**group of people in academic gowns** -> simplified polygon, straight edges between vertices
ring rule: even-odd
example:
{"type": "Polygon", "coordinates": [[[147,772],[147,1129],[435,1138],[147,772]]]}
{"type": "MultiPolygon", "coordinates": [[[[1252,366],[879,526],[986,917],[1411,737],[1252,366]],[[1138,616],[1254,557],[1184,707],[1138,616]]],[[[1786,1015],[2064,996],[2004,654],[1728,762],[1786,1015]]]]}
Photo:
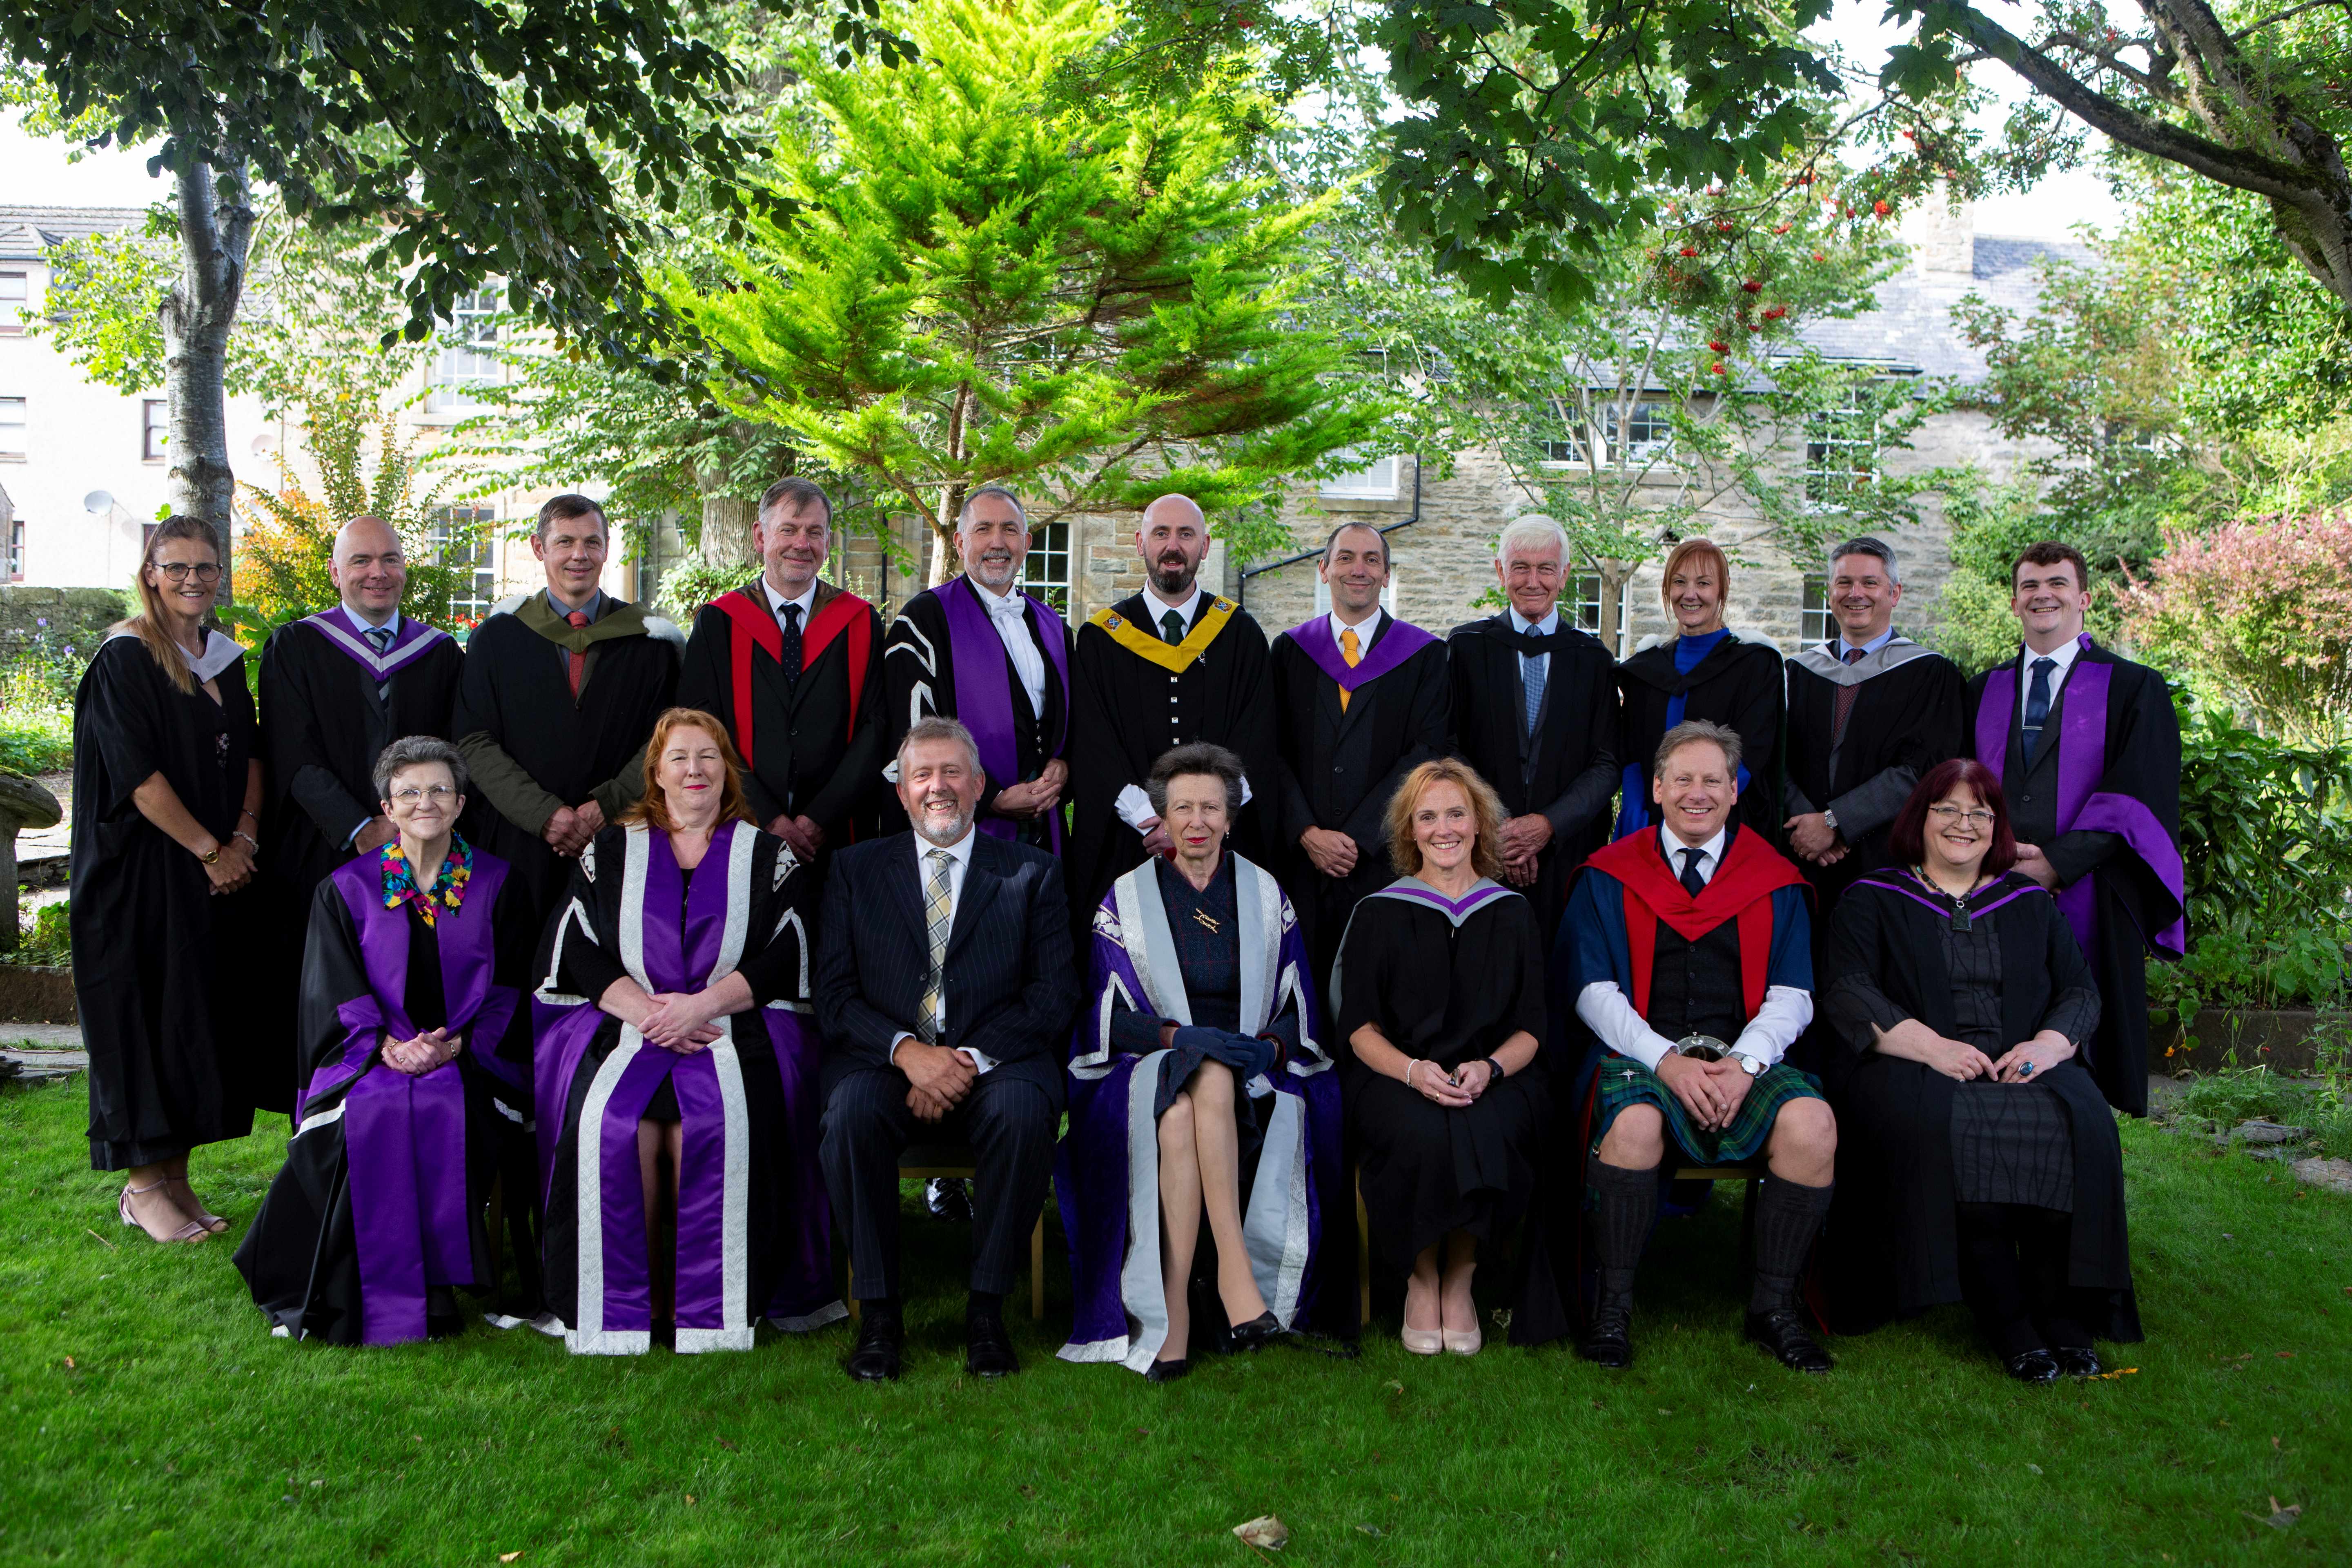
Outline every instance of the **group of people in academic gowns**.
{"type": "MultiPolygon", "coordinates": [[[[155,976],[118,984],[93,1103],[93,1162],[120,1169],[242,1131],[256,1107],[290,1106],[299,1127],[256,1294],[290,1332],[366,1339],[365,1271],[348,1249],[381,1161],[352,1161],[348,1120],[368,1049],[463,1037],[448,1095],[409,1113],[415,1139],[450,1105],[490,1120],[461,1163],[467,1226],[419,1232],[393,1336],[436,1317],[444,1282],[485,1286],[478,1184],[506,1177],[508,1242],[532,1260],[510,1305],[583,1351],[636,1351],[667,1321],[680,1349],[746,1344],[756,1320],[810,1328],[840,1314],[817,1125],[843,1075],[829,1071],[820,905],[836,856],[906,828],[889,796],[896,745],[929,720],[961,723],[980,773],[978,832],[1059,862],[1077,974],[1062,1058],[1070,1133],[1055,1159],[1080,1304],[1068,1357],[1165,1369],[1171,1322],[1233,1345],[1298,1331],[1353,1333],[1351,1177],[1362,1183],[1374,1259],[1424,1312],[1441,1270],[1448,1306],[1429,1346],[1475,1347],[1451,1304],[1480,1248],[1511,1254],[1515,1342],[1589,1326],[1610,1243],[1643,1207],[1599,1152],[1611,1126],[1650,1128],[1693,1156],[1771,1160],[1780,1266],[1832,1208],[1806,1100],[1885,1121],[1888,1075],[1855,1037],[1895,1013],[1959,1028],[1935,973],[1877,973],[1919,950],[1847,930],[1915,918],[1890,887],[1889,834],[1937,764],[1972,748],[2007,786],[2020,852],[2002,914],[2050,907],[2084,961],[2075,974],[2042,924],[2052,996],[2089,987],[2103,1004],[2059,1018],[2086,1032],[2070,1075],[2126,1110],[2143,1107],[2142,952],[2178,942],[2177,735],[2160,679],[2083,638],[1962,685],[1948,661],[1893,632],[1866,590],[1840,637],[1792,661],[1721,625],[1730,565],[1704,540],[1676,547],[1664,590],[1678,635],[1621,663],[1559,615],[1566,540],[1517,524],[1496,553],[1505,609],[1436,637],[1386,609],[1387,539],[1361,524],[1335,530],[1319,569],[1335,607],[1268,641],[1244,609],[1199,586],[1206,522],[1181,496],[1147,510],[1137,544],[1150,587],[1069,626],[1016,584],[1027,522],[1013,497],[982,507],[964,575],[915,597],[893,623],[819,576],[831,506],[810,486],[762,502],[762,574],[701,610],[690,637],[594,590],[593,563],[568,558],[593,507],[541,521],[551,588],[500,606],[465,647],[403,615],[397,539],[364,519],[339,544],[339,606],[278,630],[263,654],[259,727],[230,700],[194,708],[143,640],[118,637],[85,679],[78,798],[122,804],[145,763],[198,805],[196,834],[254,842],[299,1016],[287,1060],[257,1042],[230,1064],[155,976]],[[397,886],[400,837],[373,768],[405,736],[449,736],[469,769],[451,857],[473,891],[425,921],[435,892],[397,886]],[[679,856],[646,793],[662,765],[645,742],[673,707],[693,715],[740,772],[740,805],[679,856]],[[1642,1030],[1745,1040],[1775,1040],[1737,1117],[1696,1111],[1665,1058],[1631,1077],[1602,1071],[1642,1030]],[[1705,866],[1675,861],[1659,743],[1693,727],[1725,736],[1733,801],[1705,866]],[[1231,784],[1213,857],[1188,861],[1167,813],[1167,757],[1231,784]],[[1443,871],[1411,876],[1414,779],[1480,820],[1443,871]],[[1193,1170],[1208,1227],[1160,1212],[1168,1170],[1193,1170]],[[267,785],[254,834],[237,826],[234,778],[247,752],[267,785]],[[123,1107],[171,1102],[184,1133],[142,1143],[123,1107]],[[135,1087],[139,1052],[203,1083],[161,1094],[135,1087]],[[670,996],[719,993],[730,1007],[680,1033],[670,996]],[[1239,1187],[1199,1174],[1230,1124],[1239,1187]],[[1627,1010],[1587,1018],[1583,994],[1600,984],[1627,1010]],[[305,1294],[289,1295],[296,1237],[308,1238],[305,1294]],[[1171,1112],[1195,1142],[1171,1165],[1171,1112]]],[[[95,813],[75,852],[94,919],[115,886],[169,868],[213,917],[244,891],[204,889],[150,815],[110,846],[95,813]]],[[[1891,1310],[1930,1304],[1984,1234],[1903,1261],[1891,1310]]],[[[2112,1291],[2120,1223],[2077,1140],[2074,1185],[2112,1291]]],[[[166,901],[126,890],[120,918],[150,928],[166,901]]],[[[1839,562],[1894,563],[1876,541],[1856,541],[1839,562]]],[[[1895,1143],[1864,1135],[1845,1156],[1894,1158],[1895,1143]]],[[[1912,1194],[1877,1217],[1921,1228],[1912,1194]]]]}

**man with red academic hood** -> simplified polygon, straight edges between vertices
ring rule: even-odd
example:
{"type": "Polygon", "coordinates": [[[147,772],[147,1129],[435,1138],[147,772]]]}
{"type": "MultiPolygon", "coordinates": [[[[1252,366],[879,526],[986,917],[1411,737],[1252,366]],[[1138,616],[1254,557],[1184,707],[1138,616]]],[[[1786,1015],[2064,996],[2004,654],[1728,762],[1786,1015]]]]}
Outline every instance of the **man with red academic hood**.
{"type": "Polygon", "coordinates": [[[882,784],[882,634],[878,615],[867,602],[819,579],[830,543],[831,504],[823,489],[804,479],[788,478],[769,487],[759,507],[754,540],[764,564],[761,577],[713,601],[696,617],[677,687],[678,703],[719,716],[744,763],[746,796],[761,826],[785,840],[803,865],[815,862],[824,851],[872,833],[882,784]]]}
{"type": "Polygon", "coordinates": [[[1576,1017],[1596,1042],[1598,1084],[1591,1100],[1586,1174],[1601,1292],[1578,1348],[1584,1358],[1615,1369],[1631,1364],[1630,1321],[1634,1277],[1666,1181],[1675,1164],[1729,1165],[1765,1156],[1770,1169],[1758,1205],[1747,1334],[1795,1371],[1825,1372],[1833,1364],[1811,1338],[1798,1306],[1796,1286],[1832,1197],[1836,1129],[1828,1105],[1811,1079],[1781,1062],[1811,1017],[1811,952],[1804,878],[1763,838],[1732,822],[1741,749],[1737,731],[1695,720],[1669,729],[1657,750],[1652,791],[1659,824],[1594,852],[1570,897],[1561,935],[1576,1017]]]}

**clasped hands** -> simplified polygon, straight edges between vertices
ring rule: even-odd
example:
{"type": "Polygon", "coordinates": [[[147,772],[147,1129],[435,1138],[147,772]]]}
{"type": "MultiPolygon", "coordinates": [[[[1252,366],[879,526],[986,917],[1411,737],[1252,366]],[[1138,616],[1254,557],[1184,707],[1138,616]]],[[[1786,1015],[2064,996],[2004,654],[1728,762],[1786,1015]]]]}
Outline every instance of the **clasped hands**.
{"type": "Polygon", "coordinates": [[[681,1055],[698,1054],[719,1038],[723,1031],[715,1020],[723,1010],[710,990],[694,994],[670,992],[649,994],[649,1007],[635,1026],[648,1043],[681,1055]]]}
{"type": "Polygon", "coordinates": [[[1405,1079],[1407,1085],[1438,1106],[1452,1109],[1465,1108],[1478,1099],[1491,1083],[1495,1070],[1485,1059],[1465,1062],[1449,1074],[1433,1062],[1423,1058],[1412,1058],[1406,1063],[1405,1079]]]}
{"type": "Polygon", "coordinates": [[[541,831],[541,837],[561,857],[577,858],[606,824],[600,804],[592,799],[576,807],[560,807],[548,820],[541,831]]]}
{"type": "Polygon", "coordinates": [[[1662,1058],[1654,1070],[1703,1131],[1718,1131],[1728,1126],[1738,1114],[1753,1081],[1738,1059],[1728,1055],[1713,1061],[1671,1053],[1662,1058]]]}
{"type": "Polygon", "coordinates": [[[1980,1079],[2007,1084],[2031,1081],[2076,1055],[2074,1044],[2056,1031],[2043,1031],[1994,1059],[1975,1047],[1937,1035],[1920,1020],[1907,1019],[1890,1029],[1881,1031],[1879,1045],[1883,1053],[1906,1057],[1961,1083],[1980,1079]]]}
{"type": "Polygon", "coordinates": [[[1515,887],[1528,887],[1537,880],[1538,858],[1554,836],[1550,820],[1538,812],[1507,818],[1502,827],[1498,846],[1503,862],[1504,881],[1515,887]]]}
{"type": "Polygon", "coordinates": [[[990,804],[990,809],[998,816],[1019,819],[1029,819],[1047,815],[1058,807],[1069,772],[1066,761],[1057,757],[1046,763],[1036,780],[1013,783],[1000,790],[990,804]]]}
{"type": "Polygon", "coordinates": [[[396,1040],[387,1033],[382,1037],[380,1048],[383,1060],[395,1069],[413,1077],[425,1075],[452,1061],[462,1048],[462,1036],[445,1027],[422,1033],[408,1041],[396,1040]]]}
{"type": "Polygon", "coordinates": [[[1822,813],[1811,811],[1787,818],[1783,826],[1791,847],[1801,858],[1820,866],[1830,866],[1843,858],[1850,849],[1838,830],[1827,823],[1822,813]]]}
{"type": "Polygon", "coordinates": [[[907,1103],[917,1119],[926,1122],[939,1122],[969,1094],[979,1072],[970,1057],[961,1050],[929,1045],[910,1037],[898,1042],[892,1060],[910,1084],[907,1103]]]}
{"type": "Polygon", "coordinates": [[[824,847],[825,837],[824,829],[810,816],[781,814],[766,825],[766,832],[784,839],[797,859],[804,864],[813,862],[824,847]]]}

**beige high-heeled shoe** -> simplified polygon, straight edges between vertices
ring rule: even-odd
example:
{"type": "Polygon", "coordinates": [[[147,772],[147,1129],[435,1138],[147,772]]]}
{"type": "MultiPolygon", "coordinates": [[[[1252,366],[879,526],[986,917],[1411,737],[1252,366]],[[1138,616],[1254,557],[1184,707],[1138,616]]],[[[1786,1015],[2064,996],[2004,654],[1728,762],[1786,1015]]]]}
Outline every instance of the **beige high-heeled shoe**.
{"type": "Polygon", "coordinates": [[[199,1242],[209,1238],[211,1233],[200,1221],[187,1220],[169,1237],[156,1237],[131,1214],[130,1199],[133,1196],[168,1188],[168,1180],[142,1187],[135,1188],[126,1184],[118,1199],[118,1215],[122,1226],[138,1229],[161,1244],[180,1244],[199,1242]]]}
{"type": "Polygon", "coordinates": [[[1465,1356],[1475,1355],[1483,1346],[1483,1334],[1481,1329],[1475,1324],[1471,1330],[1458,1332],[1449,1330],[1441,1331],[1444,1351],[1454,1354],[1465,1356]]]}
{"type": "Polygon", "coordinates": [[[186,1178],[167,1178],[166,1184],[182,1190],[176,1195],[183,1197],[186,1207],[194,1210],[197,1221],[207,1232],[216,1235],[225,1232],[229,1226],[229,1223],[225,1217],[207,1210],[194,1192],[192,1185],[186,1178]]]}
{"type": "Polygon", "coordinates": [[[1438,1354],[1444,1347],[1442,1331],[1416,1330],[1407,1326],[1401,1328],[1401,1342],[1407,1351],[1417,1355],[1431,1356],[1438,1354]]]}

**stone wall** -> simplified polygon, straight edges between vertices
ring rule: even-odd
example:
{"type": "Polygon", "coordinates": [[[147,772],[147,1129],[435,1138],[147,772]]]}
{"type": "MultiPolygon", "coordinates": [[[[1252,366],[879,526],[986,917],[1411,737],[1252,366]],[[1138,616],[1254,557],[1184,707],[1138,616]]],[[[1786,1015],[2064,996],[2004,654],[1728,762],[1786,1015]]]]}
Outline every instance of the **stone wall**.
{"type": "Polygon", "coordinates": [[[0,659],[21,652],[38,637],[46,637],[53,648],[74,647],[78,656],[87,656],[103,637],[107,627],[124,617],[126,595],[117,590],[100,588],[68,588],[10,584],[0,585],[0,659]]]}

